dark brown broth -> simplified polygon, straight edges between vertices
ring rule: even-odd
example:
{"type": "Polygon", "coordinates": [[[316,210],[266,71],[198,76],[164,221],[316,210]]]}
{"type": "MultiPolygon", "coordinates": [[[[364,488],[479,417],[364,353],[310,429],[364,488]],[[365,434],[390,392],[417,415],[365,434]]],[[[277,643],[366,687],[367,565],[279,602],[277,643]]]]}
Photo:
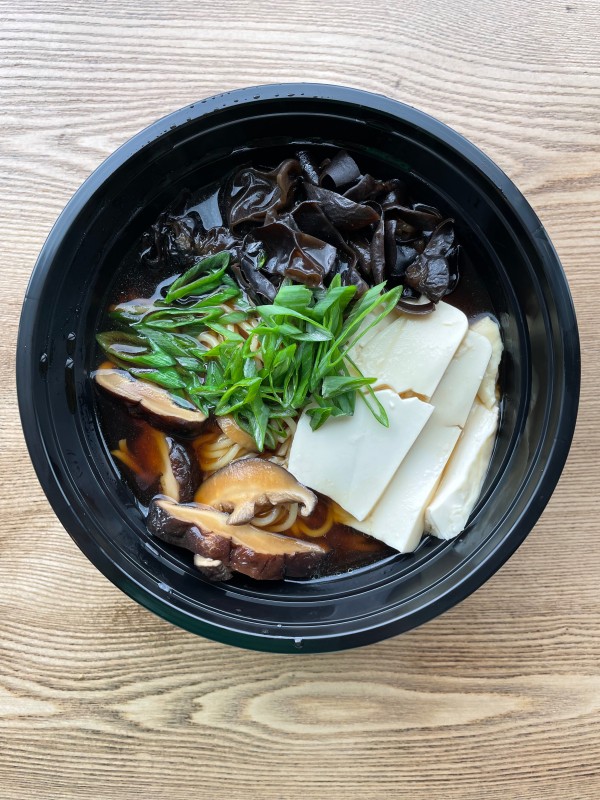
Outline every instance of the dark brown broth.
{"type": "MultiPolygon", "coordinates": [[[[396,552],[384,544],[343,524],[333,523],[325,536],[317,538],[299,535],[300,537],[325,546],[330,552],[326,564],[315,577],[346,572],[390,557],[396,552]]],[[[115,304],[130,301],[148,302],[152,298],[158,298],[163,284],[169,282],[176,273],[150,269],[140,264],[139,256],[141,241],[138,241],[119,267],[115,283],[109,297],[108,308],[115,304]]],[[[469,254],[463,249],[461,263],[461,276],[457,288],[443,300],[462,310],[471,319],[492,311],[493,305],[490,297],[469,254]]],[[[143,435],[143,428],[125,407],[104,394],[98,393],[97,411],[107,446],[111,450],[116,449],[120,440],[143,435]]],[[[222,224],[217,201],[219,186],[213,185],[196,193],[188,206],[198,211],[206,228],[222,224]]],[[[142,513],[146,514],[148,498],[134,476],[115,459],[115,467],[129,485],[137,500],[142,513]]],[[[318,528],[329,500],[320,496],[317,508],[305,521],[309,527],[318,528]]],[[[182,557],[191,560],[193,555],[179,551],[182,557]]],[[[101,331],[109,326],[104,318],[101,331]]],[[[420,191],[417,185],[415,195],[420,191]]],[[[175,437],[184,442],[183,437],[175,437]]]]}

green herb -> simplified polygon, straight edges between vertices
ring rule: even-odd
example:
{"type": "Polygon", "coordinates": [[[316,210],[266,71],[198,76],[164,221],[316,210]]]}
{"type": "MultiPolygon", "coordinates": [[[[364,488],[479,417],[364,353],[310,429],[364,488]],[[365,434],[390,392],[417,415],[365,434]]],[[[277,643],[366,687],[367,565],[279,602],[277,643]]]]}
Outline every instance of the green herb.
{"type": "Polygon", "coordinates": [[[176,360],[159,348],[152,340],[136,335],[114,331],[99,334],[97,338],[98,342],[109,358],[134,365],[158,368],[173,366],[176,360]]]}
{"type": "Polygon", "coordinates": [[[286,433],[284,420],[306,408],[314,430],[331,417],[352,415],[358,398],[365,403],[381,424],[389,425],[386,413],[372,389],[375,379],[363,376],[348,354],[357,341],[393,309],[401,295],[401,286],[385,292],[385,283],[373,287],[357,300],[354,286],[342,286],[340,276],[336,274],[328,288],[314,289],[284,281],[272,305],[250,306],[227,271],[230,255],[226,252],[203,258],[171,284],[164,299],[148,306],[137,302],[117,306],[110,313],[123,329],[98,335],[98,342],[109,357],[139,379],[152,381],[192,403],[207,414],[232,415],[240,427],[254,438],[259,450],[274,448],[286,433]],[[203,332],[216,333],[219,343],[209,348],[196,339],[203,332]],[[251,318],[255,327],[230,330],[251,318]]]}
{"type": "Polygon", "coordinates": [[[376,379],[372,378],[345,376],[328,376],[323,379],[322,386],[322,398],[328,398],[335,397],[350,392],[354,392],[366,386],[373,384],[376,379]]]}
{"type": "Polygon", "coordinates": [[[207,256],[198,260],[193,266],[175,280],[169,288],[165,300],[166,304],[194,293],[201,294],[220,285],[220,279],[229,265],[230,255],[227,250],[222,252],[207,256]],[[201,273],[208,273],[205,277],[197,279],[201,273]]]}
{"type": "Polygon", "coordinates": [[[168,367],[161,370],[130,368],[129,371],[134,377],[151,382],[155,383],[169,390],[186,389],[186,383],[175,369],[168,367]]]}

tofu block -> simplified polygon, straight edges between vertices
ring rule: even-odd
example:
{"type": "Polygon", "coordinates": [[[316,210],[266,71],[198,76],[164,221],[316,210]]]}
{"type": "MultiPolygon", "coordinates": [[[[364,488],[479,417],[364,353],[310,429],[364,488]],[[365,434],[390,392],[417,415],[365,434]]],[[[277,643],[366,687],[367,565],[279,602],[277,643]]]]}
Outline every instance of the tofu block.
{"type": "Polygon", "coordinates": [[[427,400],[431,398],[467,331],[468,325],[465,314],[447,303],[439,302],[432,314],[421,316],[399,314],[391,324],[385,319],[353,347],[350,355],[363,374],[378,378],[375,387],[388,386],[398,393],[412,392],[427,400]]]}
{"type": "Polygon", "coordinates": [[[498,425],[498,405],[489,410],[480,400],[476,399],[455,449],[451,457],[439,486],[425,513],[425,530],[442,539],[451,539],[463,531],[479,497],[489,465],[498,425]]]}
{"type": "Polygon", "coordinates": [[[476,333],[487,338],[492,347],[492,354],[478,392],[478,396],[480,400],[488,409],[492,409],[499,399],[499,393],[497,388],[499,367],[503,351],[503,345],[500,330],[496,321],[489,316],[484,316],[472,324],[471,330],[476,333]]]}
{"type": "Polygon", "coordinates": [[[312,489],[328,496],[358,520],[364,519],[378,501],[401,462],[433,413],[433,407],[415,398],[403,399],[390,390],[379,390],[375,394],[386,410],[390,424],[387,428],[377,421],[365,404],[358,397],[353,417],[330,418],[316,432],[311,429],[309,416],[304,412],[301,417],[291,445],[288,469],[299,481],[312,489]]]}
{"type": "Polygon", "coordinates": [[[492,354],[492,346],[487,338],[469,329],[449,365],[432,399],[432,403],[435,407],[436,418],[445,425],[463,427],[466,421],[484,376],[492,354]]]}
{"type": "Polygon", "coordinates": [[[384,542],[402,553],[411,552],[418,544],[424,532],[426,510],[435,495],[437,487],[461,434],[461,426],[466,423],[491,354],[491,345],[484,337],[469,331],[452,359],[431,399],[434,410],[428,422],[394,475],[376,506],[364,520],[349,520],[347,524],[384,542]]]}
{"type": "Polygon", "coordinates": [[[434,493],[443,471],[462,431],[458,426],[448,427],[431,424],[431,419],[391,480],[385,492],[371,513],[363,520],[347,521],[351,526],[378,539],[402,553],[413,552],[423,536],[425,511],[434,493]]]}
{"type": "Polygon", "coordinates": [[[365,317],[359,329],[361,336],[359,347],[365,347],[374,337],[379,336],[400,317],[399,313],[393,310],[369,330],[365,330],[373,323],[378,313],[372,312],[365,317]],[[365,334],[361,332],[366,331],[365,334]]]}

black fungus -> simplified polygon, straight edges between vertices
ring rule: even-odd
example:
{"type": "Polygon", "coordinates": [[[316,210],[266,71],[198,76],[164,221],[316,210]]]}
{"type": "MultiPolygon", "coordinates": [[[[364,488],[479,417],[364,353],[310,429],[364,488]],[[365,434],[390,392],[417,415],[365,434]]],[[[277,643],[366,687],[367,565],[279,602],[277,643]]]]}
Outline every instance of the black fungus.
{"type": "Polygon", "coordinates": [[[322,187],[338,192],[348,186],[356,182],[361,176],[360,169],[352,157],[345,150],[339,150],[321,173],[319,178],[319,182],[322,187]]]}
{"type": "Polygon", "coordinates": [[[143,236],[141,258],[145,264],[151,268],[159,268],[166,266],[175,268],[186,269],[194,262],[197,257],[199,245],[203,237],[204,231],[201,219],[198,213],[193,211],[178,213],[171,208],[163,212],[149,231],[143,236]]]}
{"type": "Polygon", "coordinates": [[[259,305],[265,302],[272,303],[275,298],[280,283],[279,279],[275,284],[261,271],[262,262],[264,258],[264,251],[259,241],[246,241],[243,248],[240,252],[240,259],[239,264],[234,262],[232,268],[239,284],[245,291],[255,305],[259,305]]]}
{"type": "Polygon", "coordinates": [[[267,274],[284,276],[312,287],[323,285],[324,279],[332,272],[337,254],[336,248],[324,241],[308,234],[295,231],[288,225],[282,222],[274,222],[255,229],[249,236],[263,244],[266,255],[266,259],[262,268],[267,274]]]}
{"type": "Polygon", "coordinates": [[[297,152],[297,158],[301,166],[302,174],[304,181],[315,185],[319,185],[319,174],[318,167],[310,152],[303,150],[297,152]]]}
{"type": "Polygon", "coordinates": [[[371,244],[366,236],[359,236],[349,240],[348,244],[353,251],[356,257],[356,266],[359,271],[365,280],[370,281],[372,277],[371,258],[371,244]]]}
{"type": "Polygon", "coordinates": [[[301,175],[301,166],[297,159],[286,159],[276,169],[266,172],[249,167],[241,170],[233,176],[224,199],[225,214],[229,227],[233,230],[242,223],[255,222],[264,222],[266,214],[280,211],[292,202],[296,180],[301,175]]]}
{"type": "Polygon", "coordinates": [[[433,232],[424,249],[406,269],[405,274],[405,280],[408,285],[435,303],[439,302],[447,293],[449,287],[450,275],[448,257],[453,248],[454,242],[453,220],[447,219],[439,224],[433,232]]]}
{"type": "Polygon", "coordinates": [[[305,184],[305,190],[308,199],[318,202],[329,219],[340,231],[350,231],[366,227],[379,221],[379,214],[372,208],[364,204],[358,203],[333,191],[310,184],[305,184]]]}
{"type": "Polygon", "coordinates": [[[230,270],[248,297],[255,303],[272,302],[284,277],[313,287],[327,285],[335,274],[339,274],[344,285],[355,285],[360,295],[371,285],[387,282],[388,287],[403,285],[402,309],[407,313],[429,313],[440,299],[455,289],[459,279],[460,246],[455,242],[453,222],[433,206],[413,201],[406,183],[398,178],[382,180],[367,173],[362,174],[355,159],[343,149],[323,160],[307,147],[271,170],[245,166],[238,170],[220,187],[219,206],[226,225],[205,230],[188,192],[182,193],[145,236],[142,258],[149,267],[189,268],[197,258],[227,249],[232,255],[230,270]],[[423,296],[430,302],[416,307],[412,302],[423,296]]]}
{"type": "Polygon", "coordinates": [[[370,253],[371,257],[371,273],[375,284],[381,283],[385,278],[386,273],[385,266],[385,222],[382,216],[372,236],[370,253]]]}

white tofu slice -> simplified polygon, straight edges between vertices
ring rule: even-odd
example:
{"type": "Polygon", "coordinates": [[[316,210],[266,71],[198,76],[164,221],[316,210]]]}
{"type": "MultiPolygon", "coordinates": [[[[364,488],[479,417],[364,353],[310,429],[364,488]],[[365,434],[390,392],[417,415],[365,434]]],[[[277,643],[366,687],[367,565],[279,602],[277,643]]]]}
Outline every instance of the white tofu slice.
{"type": "Polygon", "coordinates": [[[485,374],[482,380],[478,394],[480,400],[488,409],[492,409],[499,399],[497,387],[499,366],[503,351],[503,345],[499,327],[496,321],[488,316],[484,316],[471,325],[471,330],[488,339],[492,347],[492,354],[485,374]]]}
{"type": "MultiPolygon", "coordinates": [[[[396,310],[393,310],[388,314],[376,325],[365,333],[360,340],[361,346],[365,346],[374,336],[379,335],[389,326],[401,317],[405,316],[403,313],[396,310]]],[[[360,331],[364,330],[372,323],[380,309],[375,309],[375,311],[371,312],[363,321],[359,329],[360,331]]],[[[421,305],[430,302],[423,294],[418,300],[414,301],[414,305],[421,305]]]]}
{"type": "Polygon", "coordinates": [[[431,403],[435,405],[436,418],[447,426],[464,426],[476,395],[483,379],[492,353],[492,346],[487,338],[469,329],[451,361],[436,391],[431,403]]]}
{"type": "Polygon", "coordinates": [[[291,445],[288,470],[303,484],[331,498],[354,517],[361,520],[370,512],[383,493],[399,465],[424,427],[433,411],[433,407],[415,398],[403,399],[390,390],[379,390],[375,394],[386,410],[390,424],[388,428],[379,423],[364,403],[358,397],[353,417],[330,418],[316,432],[310,428],[310,419],[305,412],[301,417],[291,445]]]}
{"type": "Polygon", "coordinates": [[[423,536],[425,510],[429,503],[461,432],[458,426],[448,427],[435,424],[432,417],[403,461],[373,511],[363,520],[349,520],[347,524],[382,541],[402,553],[413,552],[423,536]]]}
{"type": "Polygon", "coordinates": [[[377,377],[375,387],[387,385],[399,393],[412,392],[427,400],[431,398],[456,351],[467,331],[468,323],[464,313],[444,302],[439,302],[432,314],[421,316],[401,314],[390,324],[378,325],[366,337],[366,341],[360,340],[349,354],[363,374],[377,377]]]}
{"type": "Polygon", "coordinates": [[[463,531],[479,497],[489,465],[498,425],[498,405],[489,410],[483,403],[476,399],[440,484],[425,514],[425,529],[440,539],[451,539],[463,531]]]}
{"type": "Polygon", "coordinates": [[[461,434],[461,429],[468,417],[491,354],[491,345],[484,337],[469,331],[444,374],[431,399],[434,410],[428,422],[391,480],[381,498],[369,515],[363,520],[348,520],[347,524],[384,542],[402,553],[411,552],[418,544],[424,532],[426,510],[434,496],[439,482],[461,434]]]}
{"type": "Polygon", "coordinates": [[[366,316],[361,325],[359,331],[362,335],[359,344],[360,347],[364,347],[376,336],[380,335],[400,317],[399,313],[393,310],[369,330],[362,334],[362,331],[367,329],[370,324],[374,321],[377,315],[377,312],[372,312],[366,316]]]}

